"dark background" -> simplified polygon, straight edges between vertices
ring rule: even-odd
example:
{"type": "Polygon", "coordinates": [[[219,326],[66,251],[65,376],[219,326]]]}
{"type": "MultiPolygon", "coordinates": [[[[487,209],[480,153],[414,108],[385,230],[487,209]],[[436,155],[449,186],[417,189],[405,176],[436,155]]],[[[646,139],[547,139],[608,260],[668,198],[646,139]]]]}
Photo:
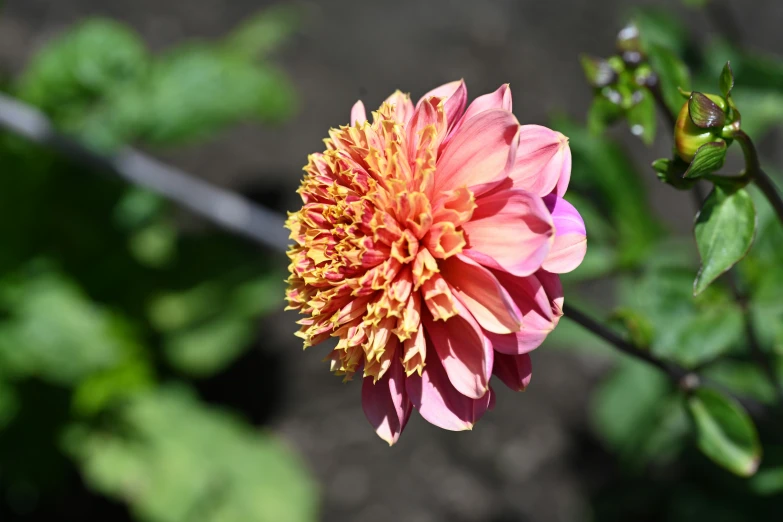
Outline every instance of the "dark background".
{"type": "MultiPolygon", "coordinates": [[[[293,334],[295,315],[280,312],[263,319],[256,347],[216,380],[201,384],[200,390],[206,399],[240,409],[256,423],[271,427],[301,453],[320,482],[323,520],[352,522],[510,521],[514,520],[565,521],[590,519],[595,502],[618,482],[617,463],[591,434],[588,425],[590,390],[607,368],[603,360],[545,346],[533,355],[535,370],[531,387],[522,395],[500,390],[496,408],[470,432],[454,434],[439,430],[414,415],[398,445],[390,449],[376,437],[362,414],[358,382],[344,385],[321,363],[322,347],[303,353],[293,334]]],[[[292,77],[301,100],[297,117],[280,127],[243,126],[226,132],[207,143],[166,152],[161,158],[222,186],[241,191],[281,210],[297,206],[295,191],[307,153],[319,150],[328,128],[346,122],[353,102],[360,97],[370,109],[398,87],[416,97],[444,82],[464,77],[472,98],[510,81],[514,97],[514,111],[522,123],[546,124],[551,115],[563,112],[581,120],[592,98],[578,62],[578,54],[610,55],[615,35],[635,5],[652,5],[678,11],[700,37],[714,29],[702,13],[686,9],[678,0],[656,2],[549,0],[422,1],[400,0],[392,2],[331,0],[302,3],[308,13],[304,27],[274,60],[292,77]]],[[[71,25],[92,15],[116,18],[136,28],[154,50],[161,50],[185,40],[216,37],[270,2],[237,0],[9,0],[0,19],[0,68],[12,74],[19,72],[40,46],[71,25]]],[[[738,1],[728,2],[747,46],[783,54],[783,3],[777,0],[738,1]]],[[[651,174],[646,181],[653,206],[676,230],[688,231],[693,214],[686,197],[658,183],[651,174]]],[[[623,139],[642,166],[650,158],[669,154],[664,132],[651,152],[630,136],[623,139]]],[[[596,296],[610,299],[605,287],[598,287],[596,296]]]]}

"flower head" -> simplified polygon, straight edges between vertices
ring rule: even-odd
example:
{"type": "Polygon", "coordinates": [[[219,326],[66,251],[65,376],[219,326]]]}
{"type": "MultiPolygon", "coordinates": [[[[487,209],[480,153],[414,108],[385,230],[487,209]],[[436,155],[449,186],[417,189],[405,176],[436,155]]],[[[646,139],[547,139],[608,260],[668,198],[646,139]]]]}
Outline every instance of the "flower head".
{"type": "Polygon", "coordinates": [[[491,374],[513,389],[522,391],[531,379],[529,352],[540,345],[562,315],[562,289],[557,274],[575,269],[583,258],[586,246],[584,223],[574,207],[562,198],[569,183],[571,159],[566,137],[536,124],[521,126],[511,112],[511,93],[507,84],[466,106],[467,92],[463,81],[448,83],[426,94],[415,106],[407,95],[396,91],[368,120],[361,101],[351,110],[351,125],[330,130],[324,153],[311,154],[299,192],[305,204],[286,221],[294,243],[290,250],[289,306],[304,315],[299,333],[307,347],[336,336],[338,343],[328,356],[333,371],[349,379],[359,371],[363,377],[362,402],[367,417],[381,437],[391,444],[397,441],[414,406],[427,421],[449,430],[470,429],[492,404],[491,374]]]}

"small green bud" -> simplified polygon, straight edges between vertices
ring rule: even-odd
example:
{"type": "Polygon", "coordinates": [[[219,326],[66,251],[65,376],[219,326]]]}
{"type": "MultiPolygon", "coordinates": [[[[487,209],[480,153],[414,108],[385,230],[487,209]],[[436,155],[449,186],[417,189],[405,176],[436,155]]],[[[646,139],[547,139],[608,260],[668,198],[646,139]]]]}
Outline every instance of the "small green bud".
{"type": "Polygon", "coordinates": [[[607,62],[612,69],[618,74],[622,73],[626,70],[626,66],[624,62],[621,57],[615,55],[607,59],[607,62]]]}
{"type": "Polygon", "coordinates": [[[708,143],[721,143],[725,141],[721,136],[722,128],[726,121],[727,104],[722,97],[710,94],[692,93],[688,100],[684,104],[677,118],[674,131],[676,153],[684,161],[690,164],[699,148],[708,143]]]}
{"type": "Polygon", "coordinates": [[[599,58],[595,58],[587,55],[580,56],[580,62],[583,68],[584,73],[587,80],[590,85],[597,88],[602,88],[610,85],[616,82],[617,78],[617,73],[610,63],[605,60],[599,58]]]}
{"type": "Polygon", "coordinates": [[[617,48],[619,52],[625,55],[637,55],[641,58],[642,49],[639,30],[635,23],[631,22],[622,29],[618,34],[616,42],[617,48]]]}

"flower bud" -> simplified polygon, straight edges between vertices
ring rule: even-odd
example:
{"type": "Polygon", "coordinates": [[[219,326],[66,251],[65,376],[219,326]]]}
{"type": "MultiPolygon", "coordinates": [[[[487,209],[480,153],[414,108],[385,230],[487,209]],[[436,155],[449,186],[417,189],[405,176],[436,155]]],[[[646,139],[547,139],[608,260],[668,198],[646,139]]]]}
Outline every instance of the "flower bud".
{"type": "Polygon", "coordinates": [[[696,92],[691,94],[689,100],[685,102],[677,118],[674,131],[676,153],[683,161],[690,163],[701,146],[711,142],[725,142],[721,136],[721,128],[726,119],[727,104],[721,96],[696,92]]]}

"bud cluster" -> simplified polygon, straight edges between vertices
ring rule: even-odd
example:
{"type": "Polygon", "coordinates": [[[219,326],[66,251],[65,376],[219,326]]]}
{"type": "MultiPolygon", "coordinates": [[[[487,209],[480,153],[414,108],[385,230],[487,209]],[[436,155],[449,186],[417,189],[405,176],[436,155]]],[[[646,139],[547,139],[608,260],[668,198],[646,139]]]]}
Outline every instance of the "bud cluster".
{"type": "Polygon", "coordinates": [[[630,24],[619,32],[616,44],[617,54],[605,59],[582,55],[581,62],[587,81],[596,91],[590,119],[593,130],[598,130],[622,117],[627,118],[632,133],[649,143],[653,140],[655,132],[654,102],[650,89],[657,86],[658,80],[651,67],[640,40],[639,30],[635,24],[630,24]]]}

